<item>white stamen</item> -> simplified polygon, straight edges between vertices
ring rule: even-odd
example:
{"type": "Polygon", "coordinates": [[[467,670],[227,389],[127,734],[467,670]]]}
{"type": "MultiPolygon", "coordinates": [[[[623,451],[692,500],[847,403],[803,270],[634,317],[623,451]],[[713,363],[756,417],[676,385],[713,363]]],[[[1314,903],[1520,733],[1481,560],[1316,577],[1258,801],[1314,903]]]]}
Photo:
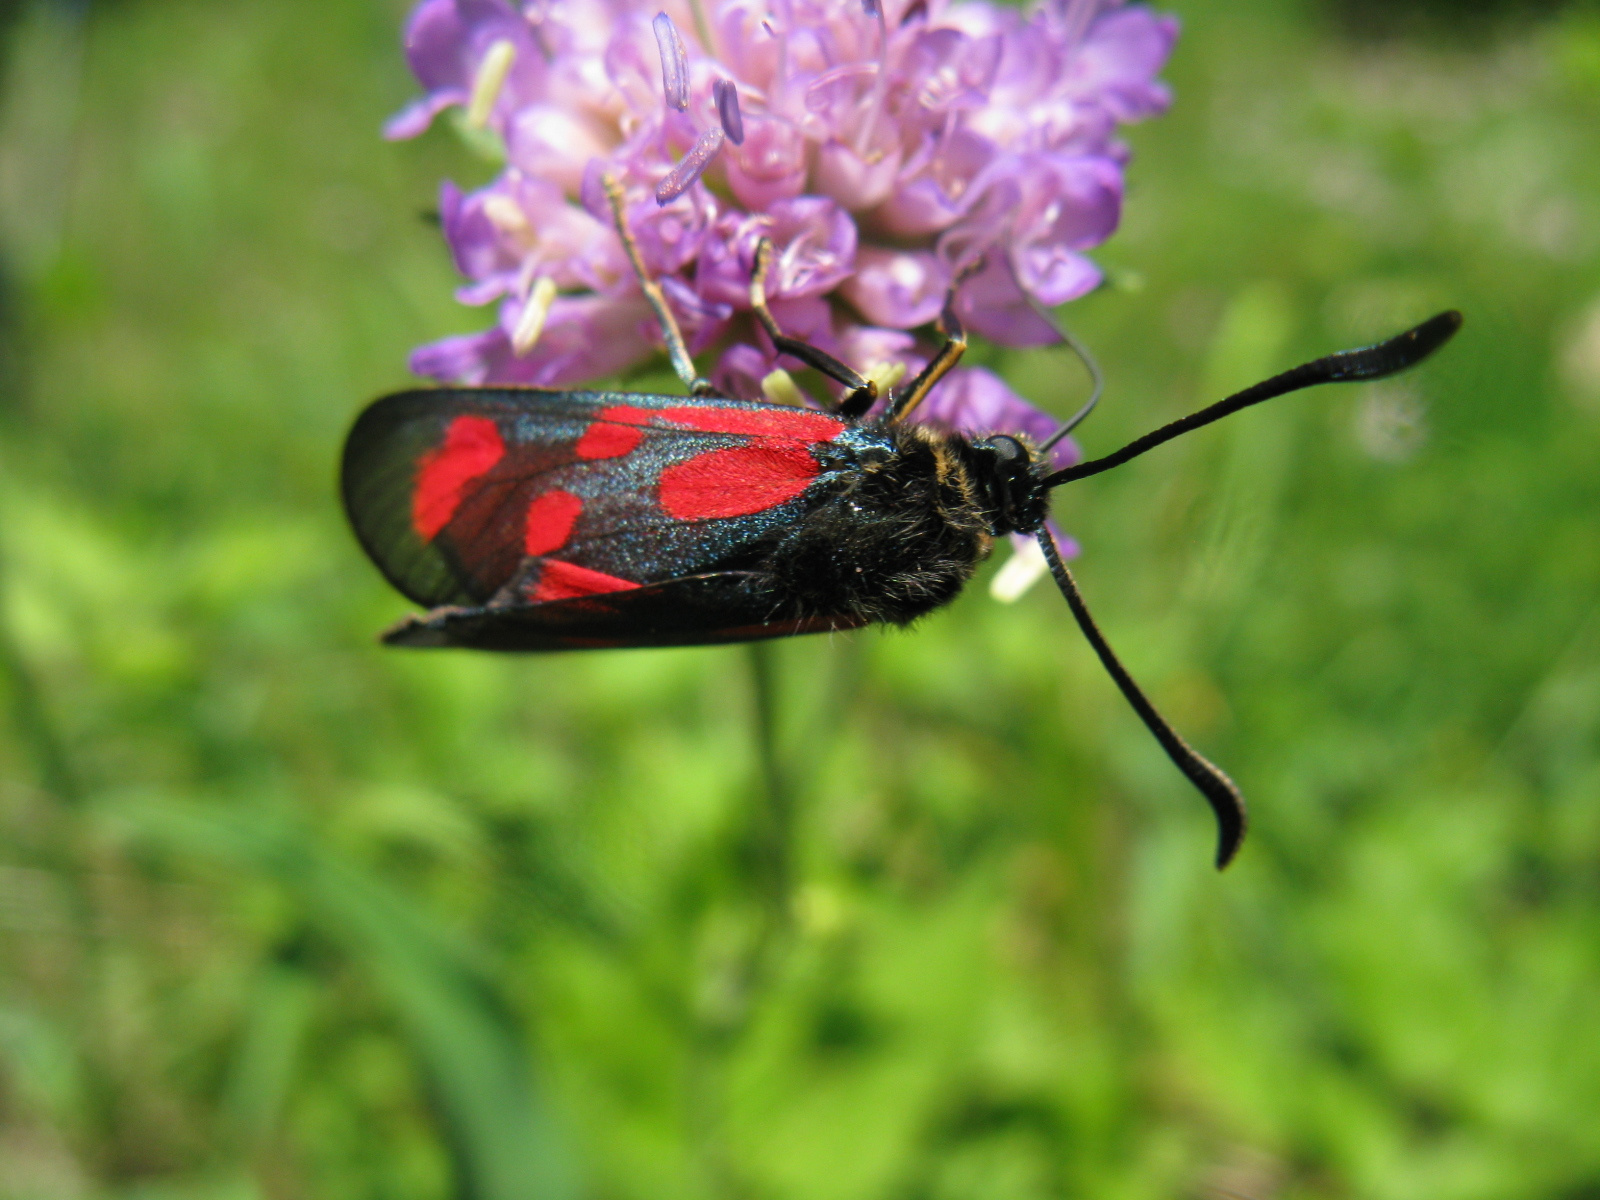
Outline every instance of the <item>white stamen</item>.
{"type": "Polygon", "coordinates": [[[806,407],[806,397],[793,378],[786,370],[780,367],[765,376],[761,382],[762,393],[770,402],[798,407],[806,407]]]}
{"type": "Polygon", "coordinates": [[[723,144],[725,134],[719,125],[701,133],[695,144],[684,158],[659,184],[655,194],[659,205],[666,205],[689,189],[705,170],[723,144]]]}
{"type": "Polygon", "coordinates": [[[678,32],[670,17],[664,12],[659,12],[652,22],[661,61],[665,99],[668,106],[679,111],[686,111],[689,103],[689,81],[686,49],[678,32]]]}
{"type": "Polygon", "coordinates": [[[547,276],[542,276],[535,281],[512,334],[511,340],[514,352],[519,357],[525,355],[535,347],[543,331],[552,305],[557,295],[557,288],[554,280],[547,276]]]}
{"type": "Polygon", "coordinates": [[[510,197],[500,193],[495,193],[485,197],[483,204],[484,215],[496,229],[502,233],[515,236],[528,232],[530,227],[527,217],[519,205],[510,197]]]}
{"type": "Polygon", "coordinates": [[[501,38],[490,45],[475,75],[465,121],[470,128],[480,129],[485,127],[516,58],[516,48],[510,40],[501,38]]]}
{"type": "Polygon", "coordinates": [[[989,591],[994,599],[1003,603],[1013,603],[1049,571],[1048,563],[1037,541],[1030,539],[1025,545],[1015,551],[991,580],[989,591]]]}
{"type": "Polygon", "coordinates": [[[904,378],[908,369],[904,362],[893,362],[881,361],[873,366],[866,374],[877,386],[879,395],[884,395],[904,378]]]}

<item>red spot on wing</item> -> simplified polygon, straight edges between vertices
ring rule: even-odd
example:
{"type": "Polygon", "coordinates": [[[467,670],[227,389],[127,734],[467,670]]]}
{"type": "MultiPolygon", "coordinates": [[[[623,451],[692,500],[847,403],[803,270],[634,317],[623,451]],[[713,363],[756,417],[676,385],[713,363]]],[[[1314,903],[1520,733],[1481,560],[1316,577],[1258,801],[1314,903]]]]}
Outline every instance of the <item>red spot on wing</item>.
{"type": "Polygon", "coordinates": [[[591,460],[621,457],[631,452],[643,438],[643,430],[635,425],[619,424],[599,419],[587,429],[576,445],[576,453],[579,458],[591,460]]]}
{"type": "Polygon", "coordinates": [[[802,494],[820,472],[820,466],[804,444],[777,444],[759,442],[704,453],[661,472],[658,500],[663,510],[679,521],[732,517],[757,513],[802,494]]]}
{"type": "Polygon", "coordinates": [[[845,422],[828,414],[797,408],[746,409],[709,403],[680,405],[656,409],[627,405],[611,406],[600,411],[596,424],[585,435],[585,441],[607,422],[619,423],[626,429],[661,421],[700,432],[733,434],[808,443],[833,439],[847,427],[845,422]]]}
{"type": "Polygon", "coordinates": [[[535,602],[545,602],[569,599],[585,596],[636,589],[640,584],[559,560],[550,560],[544,564],[537,584],[528,597],[535,602]]]}
{"type": "Polygon", "coordinates": [[[525,528],[525,553],[533,557],[550,553],[565,544],[582,510],[582,500],[573,493],[555,488],[536,497],[528,506],[525,528]]]}
{"type": "Polygon", "coordinates": [[[743,409],[709,405],[687,405],[656,410],[660,418],[702,432],[738,434],[810,443],[831,440],[846,428],[846,422],[826,414],[802,409],[743,409]]]}
{"type": "Polygon", "coordinates": [[[447,428],[444,442],[420,460],[413,500],[412,524],[423,540],[431,540],[451,519],[460,505],[467,485],[493,468],[504,456],[505,446],[494,420],[485,417],[461,416],[454,419],[447,428]]]}
{"type": "Polygon", "coordinates": [[[594,425],[579,439],[579,457],[605,457],[632,451],[648,427],[677,427],[704,433],[739,435],[751,439],[747,444],[708,452],[662,470],[659,480],[659,501],[666,514],[680,520],[723,518],[757,513],[802,494],[821,471],[808,447],[835,438],[849,426],[844,421],[824,413],[790,408],[745,408],[709,403],[650,408],[619,404],[601,410],[594,425]]]}

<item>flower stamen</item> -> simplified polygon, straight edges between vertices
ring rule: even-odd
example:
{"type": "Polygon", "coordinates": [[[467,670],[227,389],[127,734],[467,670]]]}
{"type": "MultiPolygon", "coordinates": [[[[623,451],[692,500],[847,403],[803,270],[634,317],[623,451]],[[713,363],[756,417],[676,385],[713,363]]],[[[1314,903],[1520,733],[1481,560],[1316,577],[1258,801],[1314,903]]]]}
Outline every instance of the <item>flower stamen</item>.
{"type": "Polygon", "coordinates": [[[557,288],[553,279],[548,276],[541,276],[534,283],[511,336],[513,351],[521,358],[534,348],[543,332],[553,302],[557,295],[557,288]]]}
{"type": "Polygon", "coordinates": [[[713,94],[722,128],[729,141],[736,145],[741,145],[744,140],[744,129],[736,85],[731,80],[719,79],[713,83],[713,94]]]}
{"type": "Polygon", "coordinates": [[[768,400],[774,403],[798,407],[807,407],[805,394],[787,370],[780,367],[775,369],[763,378],[760,385],[762,393],[768,400]]]}
{"type": "Polygon", "coordinates": [[[722,146],[725,137],[723,129],[719,126],[707,130],[701,134],[685,158],[662,179],[655,192],[658,204],[663,206],[680,196],[700,177],[722,146]]]}
{"type": "Polygon", "coordinates": [[[652,22],[661,61],[665,100],[668,106],[679,111],[686,111],[689,103],[689,84],[687,54],[684,44],[670,17],[664,12],[659,12],[652,22]]]}
{"type": "Polygon", "coordinates": [[[509,236],[518,237],[529,232],[530,226],[526,215],[518,204],[508,196],[496,193],[486,197],[483,202],[483,211],[485,216],[498,231],[509,236]]]}
{"type": "Polygon", "coordinates": [[[907,372],[907,364],[902,361],[891,362],[880,361],[866,372],[867,378],[876,383],[879,395],[885,395],[904,378],[907,372]]]}
{"type": "Polygon", "coordinates": [[[516,48],[509,39],[501,38],[490,45],[474,76],[465,122],[469,128],[480,129],[485,127],[516,59],[516,48]]]}

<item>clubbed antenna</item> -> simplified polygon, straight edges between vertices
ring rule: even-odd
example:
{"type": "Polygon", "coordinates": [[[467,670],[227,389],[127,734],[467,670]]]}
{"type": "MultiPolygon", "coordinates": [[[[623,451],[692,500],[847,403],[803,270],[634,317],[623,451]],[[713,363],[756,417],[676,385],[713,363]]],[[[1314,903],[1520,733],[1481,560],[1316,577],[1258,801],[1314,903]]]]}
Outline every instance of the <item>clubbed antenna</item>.
{"type": "MultiPolygon", "coordinates": [[[[1417,364],[1449,341],[1463,324],[1460,312],[1446,311],[1404,333],[1376,345],[1337,353],[1303,364],[1151,432],[1104,457],[1063,469],[1045,477],[1044,486],[1052,487],[1114,468],[1176,437],[1262,401],[1320,383],[1383,378],[1417,364]]],[[[1088,641],[1128,701],[1174,763],[1210,803],[1218,822],[1219,836],[1216,863],[1220,870],[1235,857],[1247,829],[1247,812],[1242,794],[1229,777],[1186,743],[1156,709],[1123,666],[1097,626],[1047,529],[1040,529],[1036,538],[1055,580],[1088,641]]],[[[1066,428],[1081,420],[1092,402],[1066,428]]]]}
{"type": "Polygon", "coordinates": [[[1111,454],[1055,472],[1046,478],[1045,487],[1053,487],[1112,469],[1168,441],[1254,404],[1311,386],[1332,382],[1378,379],[1401,371],[1422,361],[1450,340],[1462,325],[1462,314],[1453,310],[1442,313],[1408,331],[1379,344],[1329,355],[1292,369],[1142,436],[1111,454]]]}
{"type": "Polygon", "coordinates": [[[1229,777],[1186,743],[1156,709],[1122,665],[1092,617],[1048,530],[1042,528],[1036,536],[1053,576],[1078,623],[1109,674],[1172,761],[1205,797],[1216,815],[1219,833],[1216,863],[1219,870],[1227,866],[1239,849],[1247,829],[1247,810],[1242,794],[1229,777]]]}

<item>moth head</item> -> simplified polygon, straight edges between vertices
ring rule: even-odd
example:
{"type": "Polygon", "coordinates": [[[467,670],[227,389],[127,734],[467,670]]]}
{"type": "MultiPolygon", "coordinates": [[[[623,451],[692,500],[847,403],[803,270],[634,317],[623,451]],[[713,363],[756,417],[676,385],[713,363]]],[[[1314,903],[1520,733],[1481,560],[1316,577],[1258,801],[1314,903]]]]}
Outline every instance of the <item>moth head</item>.
{"type": "Polygon", "coordinates": [[[1007,434],[996,434],[973,442],[973,448],[980,464],[979,477],[991,510],[992,531],[996,536],[1016,532],[1030,532],[1040,527],[1047,513],[1048,495],[1043,482],[1047,469],[1047,459],[1022,438],[1007,434]]]}

